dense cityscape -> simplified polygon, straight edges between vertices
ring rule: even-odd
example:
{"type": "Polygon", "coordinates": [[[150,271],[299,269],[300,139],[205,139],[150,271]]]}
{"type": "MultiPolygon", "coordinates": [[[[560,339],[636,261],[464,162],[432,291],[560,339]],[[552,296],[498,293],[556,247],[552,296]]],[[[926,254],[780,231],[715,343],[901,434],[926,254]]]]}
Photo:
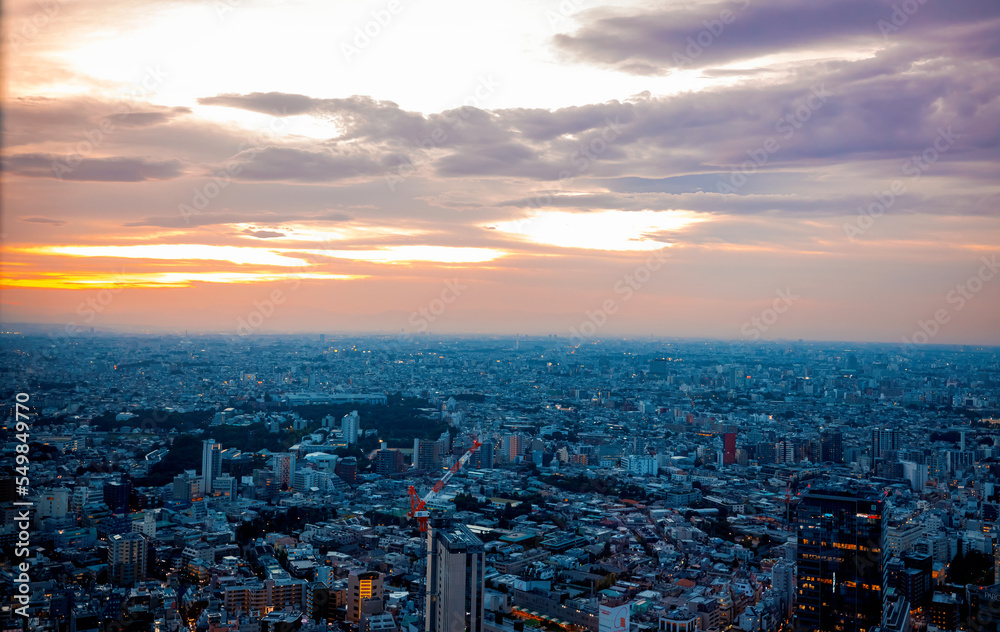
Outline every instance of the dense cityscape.
{"type": "Polygon", "coordinates": [[[342,630],[354,632],[699,631],[876,630],[880,632],[996,630],[1000,619],[1000,496],[1000,365],[996,348],[797,341],[741,343],[688,339],[569,339],[555,336],[484,337],[289,335],[126,335],[92,331],[71,336],[4,334],[4,451],[0,490],[4,631],[82,632],[116,630],[247,632],[342,630]]]}

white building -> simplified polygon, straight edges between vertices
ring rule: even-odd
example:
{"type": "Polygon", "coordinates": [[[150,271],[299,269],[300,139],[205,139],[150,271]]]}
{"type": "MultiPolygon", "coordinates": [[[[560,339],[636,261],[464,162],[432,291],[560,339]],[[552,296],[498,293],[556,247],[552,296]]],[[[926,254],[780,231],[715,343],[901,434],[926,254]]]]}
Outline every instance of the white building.
{"type": "Polygon", "coordinates": [[[357,411],[354,411],[344,416],[341,423],[342,433],[344,440],[349,446],[357,442],[359,436],[360,426],[360,418],[357,411]]]}

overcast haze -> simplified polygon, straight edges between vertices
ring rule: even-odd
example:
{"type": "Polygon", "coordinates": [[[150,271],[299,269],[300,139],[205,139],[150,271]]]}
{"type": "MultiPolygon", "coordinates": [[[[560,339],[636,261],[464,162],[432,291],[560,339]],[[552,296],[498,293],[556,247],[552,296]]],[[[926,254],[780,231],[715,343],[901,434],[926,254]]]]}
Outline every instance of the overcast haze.
{"type": "Polygon", "coordinates": [[[836,1],[738,0],[733,2],[417,1],[15,1],[4,3],[3,321],[18,322],[247,332],[324,331],[426,331],[571,335],[589,321],[595,334],[899,341],[923,329],[931,343],[1000,344],[1000,182],[1000,4],[993,0],[836,1]]]}

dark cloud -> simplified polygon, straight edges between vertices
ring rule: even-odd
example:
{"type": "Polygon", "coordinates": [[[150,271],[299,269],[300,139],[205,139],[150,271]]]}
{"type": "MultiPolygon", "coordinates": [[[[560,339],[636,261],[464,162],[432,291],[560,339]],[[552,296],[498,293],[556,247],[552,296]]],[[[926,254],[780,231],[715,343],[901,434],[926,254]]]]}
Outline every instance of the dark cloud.
{"type": "Polygon", "coordinates": [[[492,175],[526,175],[520,167],[536,157],[536,153],[526,146],[514,143],[506,143],[478,148],[474,153],[455,153],[444,157],[436,162],[437,174],[448,176],[492,175]]]}
{"type": "MultiPolygon", "coordinates": [[[[335,223],[350,221],[352,217],[344,213],[335,211],[309,212],[278,212],[266,210],[249,211],[235,212],[230,211],[218,212],[189,213],[183,214],[179,212],[175,215],[149,217],[125,223],[126,227],[135,227],[148,226],[168,228],[179,228],[247,223],[266,224],[277,224],[296,221],[310,222],[335,223]]],[[[271,237],[280,235],[276,233],[271,237]]]]}
{"type": "Polygon", "coordinates": [[[135,140],[134,134],[144,129],[159,126],[185,117],[192,112],[188,107],[164,107],[146,103],[96,99],[88,97],[69,97],[61,99],[42,97],[27,97],[12,100],[9,104],[5,104],[4,141],[8,146],[19,146],[49,140],[72,143],[96,139],[103,144],[119,141],[135,140]]]}
{"type": "Polygon", "coordinates": [[[165,160],[161,161],[140,157],[83,158],[79,156],[67,156],[48,154],[17,154],[4,159],[2,163],[2,170],[17,175],[32,177],[79,181],[120,182],[139,182],[149,180],[162,180],[180,177],[183,172],[181,163],[176,160],[165,160]]]}
{"type": "Polygon", "coordinates": [[[241,234],[261,239],[281,238],[286,236],[285,233],[274,231],[245,229],[241,234]]]}
{"type": "Polygon", "coordinates": [[[132,127],[146,127],[158,125],[168,122],[178,117],[191,114],[192,110],[186,107],[175,107],[171,108],[164,108],[156,110],[138,111],[131,109],[114,116],[108,117],[113,124],[132,127]]]}
{"type": "Polygon", "coordinates": [[[46,224],[54,226],[62,226],[67,224],[68,222],[62,220],[58,220],[42,217],[25,217],[19,219],[24,222],[46,224]]]}
{"type": "Polygon", "coordinates": [[[313,151],[283,147],[271,147],[260,149],[250,149],[236,155],[232,161],[239,168],[238,172],[232,170],[240,179],[261,181],[284,180],[307,182],[327,182],[363,176],[382,174],[384,170],[380,163],[369,156],[358,152],[313,151]]]}
{"type": "Polygon", "coordinates": [[[278,116],[297,115],[310,112],[316,107],[317,101],[308,96],[275,92],[268,93],[253,93],[245,95],[231,94],[226,94],[209,97],[199,98],[198,103],[202,105],[209,105],[238,108],[256,112],[278,116]]]}
{"type": "Polygon", "coordinates": [[[737,0],[695,7],[677,5],[655,10],[635,12],[591,12],[575,34],[558,34],[554,39],[556,46],[577,60],[605,65],[634,74],[663,74],[677,69],[710,67],[789,51],[837,48],[858,44],[922,39],[926,32],[940,31],[943,27],[979,23],[1000,17],[1000,4],[992,0],[960,0],[952,3],[910,2],[918,9],[910,15],[898,8],[902,3],[892,0],[816,0],[809,2],[790,0],[737,0]]]}

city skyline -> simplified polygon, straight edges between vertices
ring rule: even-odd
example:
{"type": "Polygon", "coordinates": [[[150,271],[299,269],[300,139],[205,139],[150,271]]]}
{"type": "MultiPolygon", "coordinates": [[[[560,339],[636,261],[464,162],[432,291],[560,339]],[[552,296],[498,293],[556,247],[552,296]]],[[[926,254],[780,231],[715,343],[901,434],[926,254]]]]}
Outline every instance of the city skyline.
{"type": "Polygon", "coordinates": [[[399,1],[352,3],[157,0],[139,7],[123,2],[16,2],[4,6],[3,322],[100,329],[246,333],[355,332],[558,335],[582,340],[621,336],[1000,345],[996,166],[1000,132],[1000,71],[994,42],[1000,11],[996,2],[822,2],[802,6],[771,0],[652,7],[639,2],[517,1],[489,8],[448,1],[426,6],[399,1]]]}

